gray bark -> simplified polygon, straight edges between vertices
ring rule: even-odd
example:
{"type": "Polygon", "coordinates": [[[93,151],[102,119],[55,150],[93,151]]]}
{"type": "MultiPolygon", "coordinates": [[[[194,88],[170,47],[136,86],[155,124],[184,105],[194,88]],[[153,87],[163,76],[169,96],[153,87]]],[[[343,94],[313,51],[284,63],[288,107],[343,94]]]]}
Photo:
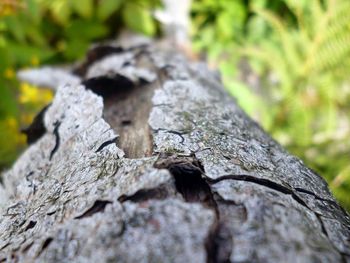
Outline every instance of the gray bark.
{"type": "MultiPolygon", "coordinates": [[[[350,218],[332,196],[325,181],[296,158],[288,153],[241,110],[235,101],[226,94],[217,75],[209,70],[204,64],[190,62],[174,51],[158,44],[122,47],[112,44],[97,46],[90,51],[85,62],[69,70],[57,72],[70,84],[60,86],[52,103],[41,112],[27,132],[31,145],[20,157],[11,169],[4,174],[0,194],[2,210],[0,220],[0,261],[15,262],[256,262],[350,262],[350,218]]],[[[52,71],[46,69],[42,82],[40,70],[34,73],[39,77],[33,78],[30,72],[21,73],[23,78],[39,83],[55,86],[63,81],[52,71]]]]}

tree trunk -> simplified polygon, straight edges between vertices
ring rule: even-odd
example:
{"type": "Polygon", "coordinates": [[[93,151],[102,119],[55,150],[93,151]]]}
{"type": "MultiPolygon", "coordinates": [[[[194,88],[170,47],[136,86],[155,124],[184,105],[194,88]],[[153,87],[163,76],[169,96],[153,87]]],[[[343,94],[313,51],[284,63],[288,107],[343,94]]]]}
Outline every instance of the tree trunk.
{"type": "Polygon", "coordinates": [[[271,262],[350,262],[350,218],[332,196],[325,181],[302,163],[299,159],[289,154],[241,110],[235,101],[226,94],[217,75],[206,68],[203,64],[190,62],[164,45],[153,43],[128,46],[105,44],[91,49],[85,61],[69,71],[46,69],[21,73],[22,78],[47,85],[71,84],[60,86],[52,103],[42,111],[26,131],[30,145],[10,170],[3,175],[3,186],[0,190],[2,210],[0,221],[0,261],[17,262],[271,262]]]}

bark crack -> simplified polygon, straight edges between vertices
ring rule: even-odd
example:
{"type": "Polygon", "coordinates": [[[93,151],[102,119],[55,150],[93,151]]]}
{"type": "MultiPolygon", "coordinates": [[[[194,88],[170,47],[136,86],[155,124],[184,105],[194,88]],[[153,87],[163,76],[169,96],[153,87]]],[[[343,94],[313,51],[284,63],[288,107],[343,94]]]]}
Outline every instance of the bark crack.
{"type": "Polygon", "coordinates": [[[43,244],[40,251],[39,250],[38,257],[42,254],[42,253],[50,244],[53,240],[53,239],[52,237],[48,237],[43,243],[43,244]]]}
{"type": "Polygon", "coordinates": [[[332,200],[319,197],[319,196],[312,192],[308,190],[301,188],[293,188],[295,191],[306,194],[311,195],[316,199],[322,201],[330,203],[335,206],[340,208],[340,207],[336,202],[332,200]]]}
{"type": "MultiPolygon", "coordinates": [[[[211,184],[215,184],[222,181],[227,180],[245,181],[253,183],[264,186],[284,194],[290,195],[295,201],[309,210],[314,213],[321,227],[322,232],[326,237],[332,246],[343,256],[349,256],[348,254],[341,251],[335,246],[328,234],[321,217],[322,215],[314,211],[292,190],[296,190],[294,188],[290,188],[269,180],[261,178],[257,178],[253,176],[244,174],[239,174],[235,175],[229,174],[231,175],[225,175],[215,179],[212,179],[207,177],[207,181],[211,184]]],[[[306,192],[312,195],[317,199],[315,195],[310,192],[306,190],[304,191],[298,188],[299,192],[306,192]]],[[[322,201],[331,201],[326,199],[322,201]]]]}
{"type": "Polygon", "coordinates": [[[166,184],[163,184],[155,188],[138,190],[138,191],[131,195],[123,195],[118,198],[118,201],[121,202],[129,201],[134,202],[143,202],[151,199],[155,199],[162,200],[175,195],[175,191],[172,190],[170,185],[166,184]]]}
{"type": "Polygon", "coordinates": [[[26,225],[25,231],[29,231],[27,230],[34,228],[37,223],[38,222],[34,221],[31,220],[27,226],[26,225]]]}
{"type": "Polygon", "coordinates": [[[205,172],[203,166],[200,162],[194,155],[186,156],[172,155],[168,153],[161,153],[157,161],[155,162],[154,167],[160,169],[168,169],[174,178],[176,190],[182,195],[186,202],[196,202],[202,204],[215,212],[215,220],[213,224],[210,228],[209,232],[204,244],[207,255],[207,263],[218,262],[230,262],[230,258],[232,246],[232,237],[228,227],[226,225],[225,221],[220,218],[220,209],[209,184],[204,176],[205,172]]]}
{"type": "Polygon", "coordinates": [[[54,124],[55,128],[54,126],[53,134],[55,135],[55,145],[51,152],[50,151],[50,155],[49,160],[51,161],[53,156],[56,152],[58,149],[60,144],[60,140],[59,131],[58,132],[59,127],[61,124],[61,122],[60,121],[56,121],[54,124]]]}
{"type": "Polygon", "coordinates": [[[305,202],[297,195],[295,193],[292,188],[287,187],[279,184],[270,180],[261,178],[257,178],[253,176],[244,174],[239,174],[235,175],[229,174],[231,175],[225,175],[218,177],[220,178],[212,179],[208,177],[207,176],[207,181],[211,184],[215,184],[222,181],[227,180],[245,181],[250,182],[264,186],[272,189],[281,193],[291,195],[293,199],[299,203],[301,205],[311,210],[305,202]]]}
{"type": "Polygon", "coordinates": [[[92,206],[81,215],[74,218],[76,219],[80,219],[86,217],[90,217],[94,214],[100,212],[104,212],[105,208],[107,205],[112,203],[111,201],[107,200],[96,200],[92,206]]]}
{"type": "Polygon", "coordinates": [[[27,142],[28,144],[32,144],[34,143],[45,134],[46,130],[46,128],[44,124],[44,117],[47,110],[51,104],[51,103],[46,106],[37,114],[32,122],[26,129],[22,130],[22,132],[26,134],[27,138],[27,142]]]}
{"type": "Polygon", "coordinates": [[[118,137],[114,137],[114,138],[105,142],[101,144],[95,152],[96,153],[100,152],[102,149],[111,144],[116,143],[116,141],[118,137]]]}
{"type": "Polygon", "coordinates": [[[163,129],[165,128],[160,128],[153,131],[155,132],[164,131],[168,133],[174,134],[180,137],[181,139],[180,144],[183,144],[185,140],[186,139],[182,136],[187,133],[183,132],[181,132],[173,130],[163,129]]]}

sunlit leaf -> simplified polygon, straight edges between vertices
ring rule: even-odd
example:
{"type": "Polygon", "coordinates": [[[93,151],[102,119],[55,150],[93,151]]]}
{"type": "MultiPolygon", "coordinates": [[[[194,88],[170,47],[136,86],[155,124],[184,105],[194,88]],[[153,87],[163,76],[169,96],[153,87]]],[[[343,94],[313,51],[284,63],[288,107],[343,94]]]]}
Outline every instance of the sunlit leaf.
{"type": "Polygon", "coordinates": [[[40,10],[40,6],[39,6],[37,1],[35,0],[27,0],[26,10],[25,11],[28,16],[31,20],[32,21],[37,25],[40,23],[42,18],[40,10]]]}
{"type": "Polygon", "coordinates": [[[125,5],[122,11],[123,20],[128,27],[133,30],[137,32],[143,33],[150,36],[155,34],[156,30],[155,22],[154,21],[151,14],[151,11],[144,8],[140,3],[128,1],[125,5]]]}
{"type": "MultiPolygon", "coordinates": [[[[0,119],[4,118],[7,116],[13,116],[17,115],[18,111],[17,107],[15,90],[11,89],[7,82],[3,81],[2,82],[0,77],[0,95],[1,99],[0,108],[0,119]]],[[[5,72],[1,72],[1,74],[5,74],[5,72]]]]}
{"type": "Polygon", "coordinates": [[[92,16],[93,10],[94,0],[71,0],[70,2],[74,11],[75,11],[81,16],[85,18],[88,18],[92,16]]]}
{"type": "Polygon", "coordinates": [[[85,54],[89,46],[89,42],[83,39],[73,39],[69,41],[68,41],[65,48],[64,53],[65,58],[70,61],[78,59],[81,59],[85,54]]]}
{"type": "Polygon", "coordinates": [[[20,20],[14,16],[8,16],[4,18],[4,22],[6,23],[6,27],[7,29],[18,42],[24,42],[25,40],[25,32],[23,28],[23,24],[21,24],[20,20]]]}
{"type": "Polygon", "coordinates": [[[101,0],[98,2],[97,11],[97,16],[99,20],[104,21],[116,11],[118,10],[121,5],[122,1],[123,0],[101,0]]]}
{"type": "Polygon", "coordinates": [[[8,51],[10,52],[12,59],[16,61],[17,64],[22,66],[25,65],[30,65],[34,55],[39,61],[44,61],[53,55],[53,51],[49,49],[19,44],[11,42],[13,43],[9,43],[8,47],[8,51]]]}
{"type": "Polygon", "coordinates": [[[71,15],[72,11],[72,10],[70,7],[70,1],[68,0],[52,0],[50,3],[50,10],[52,13],[57,22],[64,25],[68,24],[70,15],[71,15]]]}
{"type": "Polygon", "coordinates": [[[108,28],[103,24],[96,21],[80,19],[72,21],[65,31],[65,34],[68,38],[73,39],[77,39],[82,38],[85,40],[89,40],[99,38],[104,36],[108,34],[108,28]]]}

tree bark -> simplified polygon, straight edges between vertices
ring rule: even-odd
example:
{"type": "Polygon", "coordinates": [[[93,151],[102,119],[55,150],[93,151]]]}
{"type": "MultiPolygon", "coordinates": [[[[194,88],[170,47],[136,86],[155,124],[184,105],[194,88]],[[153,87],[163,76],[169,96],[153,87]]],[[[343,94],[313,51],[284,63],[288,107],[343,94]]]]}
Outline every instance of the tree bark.
{"type": "Polygon", "coordinates": [[[68,70],[43,69],[20,73],[22,78],[38,83],[55,86],[66,83],[58,88],[53,102],[40,113],[26,132],[31,145],[3,177],[0,193],[2,211],[0,219],[0,261],[15,262],[276,262],[350,262],[350,218],[332,196],[325,181],[296,158],[288,153],[241,110],[235,101],[226,94],[217,75],[202,64],[188,61],[176,51],[156,43],[122,46],[111,43],[92,47],[84,62],[68,70]]]}

